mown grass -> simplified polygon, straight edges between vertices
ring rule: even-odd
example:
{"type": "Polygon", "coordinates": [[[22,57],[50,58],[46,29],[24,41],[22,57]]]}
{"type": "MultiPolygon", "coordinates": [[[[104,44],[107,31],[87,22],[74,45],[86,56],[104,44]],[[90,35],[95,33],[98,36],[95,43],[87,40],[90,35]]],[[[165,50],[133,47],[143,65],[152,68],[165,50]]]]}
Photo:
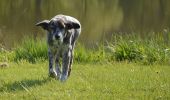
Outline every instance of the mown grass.
{"type": "Polygon", "coordinates": [[[73,70],[69,79],[65,83],[52,79],[48,77],[47,47],[45,39],[39,39],[27,38],[23,41],[16,47],[10,50],[6,50],[0,47],[0,99],[5,100],[25,99],[32,100],[48,100],[58,99],[73,100],[78,99],[87,100],[91,99],[100,100],[108,100],[106,99],[115,100],[113,99],[127,100],[131,99],[138,100],[156,100],[166,100],[170,99],[170,70],[169,66],[170,62],[170,52],[169,43],[164,40],[163,36],[159,35],[152,35],[147,38],[142,38],[135,35],[114,35],[110,42],[104,41],[95,46],[91,48],[86,47],[78,42],[75,49],[74,57],[74,61],[73,70]],[[1,64],[1,62],[7,62],[7,64],[1,64]]]}
{"type": "Polygon", "coordinates": [[[116,99],[125,100],[170,100],[170,70],[169,66],[153,65],[142,65],[131,63],[122,62],[120,63],[116,62],[114,63],[100,64],[102,63],[94,64],[74,64],[71,76],[65,83],[52,79],[48,78],[47,73],[48,75],[47,68],[47,62],[33,64],[26,62],[22,62],[18,63],[10,63],[8,68],[0,68],[0,98],[3,100],[22,100],[20,99],[29,100],[69,100],[73,100],[77,99],[86,100],[118,100],[116,99]]]}

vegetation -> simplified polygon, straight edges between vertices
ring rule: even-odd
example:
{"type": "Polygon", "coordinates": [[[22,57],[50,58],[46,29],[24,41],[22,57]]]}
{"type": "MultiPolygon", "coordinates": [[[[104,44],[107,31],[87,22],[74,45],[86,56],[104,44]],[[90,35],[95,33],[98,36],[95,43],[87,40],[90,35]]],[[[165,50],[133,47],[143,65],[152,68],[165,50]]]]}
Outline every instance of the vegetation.
{"type": "MultiPolygon", "coordinates": [[[[109,42],[98,43],[101,45],[97,45],[92,48],[89,48],[84,46],[79,43],[76,46],[75,52],[74,55],[74,62],[78,63],[82,63],[82,62],[86,63],[91,62],[106,62],[123,61],[134,62],[144,64],[169,64],[170,62],[170,51],[169,44],[164,41],[163,36],[159,35],[151,35],[150,37],[143,39],[138,36],[132,35],[115,35],[112,40],[108,43],[109,42]]],[[[40,39],[26,38],[18,47],[10,51],[2,50],[0,52],[0,61],[2,61],[6,58],[6,61],[13,61],[17,62],[20,61],[25,60],[32,63],[36,63],[36,61],[38,61],[43,60],[43,61],[48,59],[47,53],[47,49],[46,40],[42,39],[40,39]]]]}
{"type": "Polygon", "coordinates": [[[132,0],[129,4],[129,0],[75,0],[70,2],[67,0],[17,0],[14,2],[11,0],[0,0],[0,42],[8,47],[14,46],[13,45],[14,40],[17,43],[23,40],[20,44],[9,50],[5,49],[0,43],[0,100],[49,100],[73,100],[77,99],[88,100],[118,100],[170,100],[170,67],[169,69],[170,61],[170,48],[169,31],[170,23],[169,25],[170,8],[168,0],[153,0],[148,2],[148,0],[132,0]],[[34,23],[36,23],[42,19],[49,19],[57,14],[62,14],[60,13],[73,16],[81,22],[83,27],[82,41],[91,43],[92,42],[103,38],[103,36],[110,36],[110,32],[119,30],[127,32],[146,32],[141,34],[137,33],[131,35],[120,33],[113,34],[112,40],[108,41],[103,41],[91,47],[80,44],[82,43],[77,43],[74,55],[74,63],[71,75],[67,81],[63,83],[57,80],[48,77],[48,61],[46,40],[37,38],[30,37],[23,39],[23,36],[35,35],[34,37],[44,36],[40,30],[35,28],[34,23]],[[158,32],[167,27],[162,33],[146,33],[152,31],[158,32]]]}
{"type": "Polygon", "coordinates": [[[14,61],[17,61],[26,60],[30,62],[34,63],[38,60],[46,60],[48,58],[47,53],[47,47],[46,40],[44,40],[36,39],[36,40],[32,38],[27,38],[23,40],[26,40],[22,42],[20,47],[19,45],[14,51],[15,52],[14,61]]]}
{"type": "Polygon", "coordinates": [[[45,99],[94,99],[98,100],[99,99],[141,99],[161,99],[163,100],[170,99],[169,92],[170,94],[170,78],[169,80],[170,74],[169,64],[170,62],[170,48],[168,47],[169,43],[165,41],[161,35],[153,35],[147,38],[143,39],[137,36],[133,35],[114,35],[112,40],[109,42],[105,42],[100,43],[92,48],[89,48],[78,43],[75,50],[74,57],[74,65],[72,73],[70,78],[64,83],[48,78],[47,74],[48,74],[47,68],[48,64],[47,59],[47,50],[46,41],[43,39],[39,39],[27,38],[19,45],[15,48],[11,50],[5,50],[1,45],[0,54],[0,62],[8,62],[0,65],[0,96],[3,100],[16,99],[36,99],[40,100],[45,99]]]}
{"type": "Polygon", "coordinates": [[[170,71],[169,66],[151,65],[141,65],[132,63],[120,62],[122,63],[117,62],[104,64],[99,63],[97,64],[74,64],[72,72],[70,78],[64,83],[62,83],[53,79],[48,78],[47,73],[48,75],[47,69],[48,63],[46,62],[41,63],[33,64],[26,62],[22,62],[18,63],[9,63],[10,67],[6,68],[0,68],[0,98],[3,100],[16,100],[20,99],[33,100],[46,100],[48,99],[53,100],[57,99],[64,100],[73,100],[78,99],[87,100],[91,99],[96,100],[104,100],[123,99],[127,100],[131,99],[138,100],[170,100],[170,71]]]}

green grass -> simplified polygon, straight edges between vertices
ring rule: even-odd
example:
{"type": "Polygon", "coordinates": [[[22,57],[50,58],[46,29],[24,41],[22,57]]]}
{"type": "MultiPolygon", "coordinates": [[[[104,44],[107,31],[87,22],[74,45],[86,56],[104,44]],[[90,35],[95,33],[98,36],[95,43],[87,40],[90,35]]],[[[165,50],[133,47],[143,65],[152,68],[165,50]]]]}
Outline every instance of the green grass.
{"type": "Polygon", "coordinates": [[[46,40],[42,39],[35,39],[31,37],[30,38],[28,37],[24,39],[26,41],[22,41],[22,43],[18,46],[16,47],[14,51],[15,55],[14,57],[14,61],[17,61],[26,60],[32,63],[34,63],[38,60],[44,60],[48,58],[47,55],[47,47],[46,40]]]}
{"type": "MultiPolygon", "coordinates": [[[[112,40],[109,43],[107,42],[100,43],[91,48],[88,48],[83,45],[79,43],[78,42],[75,49],[74,58],[74,62],[81,63],[101,62],[106,61],[104,62],[124,61],[135,62],[147,65],[154,64],[160,64],[169,65],[170,63],[170,51],[169,44],[165,42],[162,36],[158,34],[159,35],[150,35],[152,36],[146,38],[142,38],[136,35],[127,35],[123,34],[125,35],[114,35],[112,40]]],[[[19,62],[20,61],[25,60],[32,63],[36,63],[38,61],[43,60],[43,61],[48,59],[47,52],[47,47],[46,40],[44,39],[38,39],[28,38],[28,37],[22,41],[20,45],[16,47],[11,51],[5,51],[0,50],[0,61],[4,61],[4,58],[8,60],[9,61],[19,62]]]]}
{"type": "MultiPolygon", "coordinates": [[[[139,63],[147,65],[154,64],[160,64],[169,65],[170,63],[170,51],[169,42],[165,42],[163,36],[159,34],[155,34],[151,35],[146,38],[141,38],[140,36],[132,34],[130,35],[122,34],[124,35],[113,35],[113,37],[111,41],[110,42],[106,42],[100,43],[90,48],[85,46],[80,43],[77,43],[74,54],[74,62],[77,63],[85,63],[104,62],[125,61],[139,63]]],[[[44,61],[48,59],[47,52],[47,44],[45,39],[35,39],[31,37],[27,37],[17,46],[11,50],[10,51],[4,50],[4,49],[0,47],[0,62],[9,61],[15,62],[19,62],[23,60],[25,60],[32,63],[36,63],[38,61],[44,61]]]]}
{"type": "Polygon", "coordinates": [[[25,62],[17,63],[9,63],[9,68],[0,68],[0,98],[3,100],[48,100],[76,100],[74,99],[81,100],[139,100],[170,100],[170,70],[169,66],[151,65],[140,65],[132,63],[127,63],[125,62],[119,63],[95,64],[74,64],[71,76],[67,81],[63,83],[57,80],[51,79],[47,77],[48,71],[47,62],[33,64],[25,62]]]}
{"type": "Polygon", "coordinates": [[[108,100],[108,99],[112,100],[116,99],[121,100],[151,100],[166,100],[170,99],[170,70],[169,66],[170,62],[170,53],[169,42],[164,41],[163,35],[152,35],[146,38],[142,38],[138,36],[134,35],[114,35],[113,38],[110,42],[106,42],[100,43],[91,48],[86,47],[78,42],[75,49],[74,58],[74,65],[73,70],[71,76],[65,83],[61,83],[60,81],[48,78],[48,74],[47,49],[46,40],[40,39],[27,38],[14,48],[10,50],[5,50],[2,45],[0,48],[0,99],[5,100],[18,100],[22,99],[31,100],[54,100],[64,100],[62,99],[69,100],[81,99],[90,100],[108,100]],[[9,67],[5,67],[9,65],[9,67]]]}

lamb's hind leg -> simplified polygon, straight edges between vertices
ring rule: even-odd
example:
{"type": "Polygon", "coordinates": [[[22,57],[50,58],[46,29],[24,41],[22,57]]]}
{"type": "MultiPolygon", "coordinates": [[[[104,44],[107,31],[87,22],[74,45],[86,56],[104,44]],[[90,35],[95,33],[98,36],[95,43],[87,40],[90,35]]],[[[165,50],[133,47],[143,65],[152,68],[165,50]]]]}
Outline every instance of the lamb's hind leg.
{"type": "Polygon", "coordinates": [[[68,77],[69,77],[71,72],[73,60],[74,52],[74,45],[71,51],[70,60],[70,62],[68,72],[68,77]]]}
{"type": "MultiPolygon", "coordinates": [[[[72,66],[74,54],[74,49],[76,42],[77,37],[78,39],[78,34],[77,34],[73,37],[72,41],[71,46],[72,44],[71,53],[70,62],[68,72],[68,76],[69,78],[72,68],[72,66]]],[[[77,31],[77,33],[78,33],[78,32],[77,31]]]]}

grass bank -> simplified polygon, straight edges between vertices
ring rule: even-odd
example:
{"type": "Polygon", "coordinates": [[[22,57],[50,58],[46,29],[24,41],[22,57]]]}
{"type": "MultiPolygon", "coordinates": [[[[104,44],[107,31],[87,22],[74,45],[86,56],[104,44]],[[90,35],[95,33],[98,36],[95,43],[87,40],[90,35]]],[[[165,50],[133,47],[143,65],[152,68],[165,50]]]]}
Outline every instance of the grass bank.
{"type": "MultiPolygon", "coordinates": [[[[163,36],[159,34],[154,34],[146,38],[142,38],[136,35],[128,35],[122,34],[124,35],[113,35],[112,40],[109,42],[105,41],[98,44],[90,48],[88,46],[88,48],[83,45],[79,43],[78,42],[75,49],[74,62],[77,63],[85,63],[104,62],[125,61],[139,63],[147,65],[154,64],[162,64],[169,65],[170,63],[170,46],[169,42],[165,41],[165,40],[163,36]]],[[[47,49],[46,40],[44,39],[40,39],[26,38],[21,44],[10,51],[7,51],[3,49],[0,50],[0,61],[11,61],[16,62],[20,61],[25,60],[32,63],[35,63],[40,60],[44,60],[43,61],[48,59],[47,53],[47,49]]]]}
{"type": "Polygon", "coordinates": [[[48,78],[47,73],[47,62],[41,63],[32,64],[27,62],[22,62],[18,63],[10,63],[8,68],[0,68],[0,98],[3,100],[22,100],[20,99],[29,100],[48,100],[46,99],[55,100],[57,99],[62,100],[73,100],[77,99],[86,100],[111,100],[116,99],[127,100],[131,99],[136,100],[166,100],[170,99],[170,70],[169,66],[151,65],[140,65],[138,64],[121,62],[121,63],[116,62],[111,64],[112,63],[102,64],[74,64],[71,76],[65,83],[62,83],[53,79],[48,78]]]}

